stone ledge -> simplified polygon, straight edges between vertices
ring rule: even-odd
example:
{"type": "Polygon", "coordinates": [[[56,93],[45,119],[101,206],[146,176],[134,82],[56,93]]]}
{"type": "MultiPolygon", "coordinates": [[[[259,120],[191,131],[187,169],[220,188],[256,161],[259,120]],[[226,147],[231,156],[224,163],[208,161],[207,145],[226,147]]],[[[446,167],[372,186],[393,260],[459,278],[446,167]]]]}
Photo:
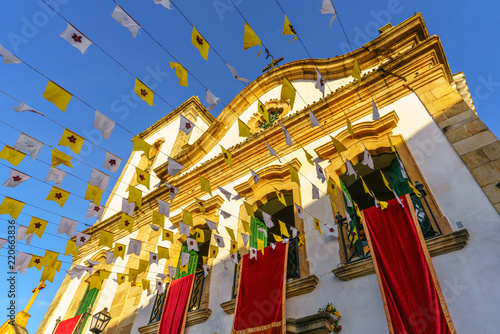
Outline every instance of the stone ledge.
{"type": "Polygon", "coordinates": [[[301,333],[316,334],[324,334],[332,332],[331,326],[334,322],[330,314],[320,313],[322,314],[316,314],[297,319],[293,318],[286,318],[286,334],[297,334],[301,333]]]}
{"type": "MultiPolygon", "coordinates": [[[[286,297],[291,298],[299,295],[306,294],[314,290],[319,281],[318,277],[314,275],[310,275],[310,276],[302,278],[297,279],[289,282],[287,282],[286,289],[286,297]]],[[[235,310],[235,305],[236,301],[237,300],[233,299],[222,303],[220,305],[227,314],[234,314],[235,310]]]]}
{"type": "MultiPolygon", "coordinates": [[[[192,312],[188,312],[186,320],[186,327],[192,326],[201,323],[205,322],[210,316],[212,312],[209,308],[203,308],[192,312]]],[[[151,323],[145,326],[139,328],[138,330],[140,334],[157,334],[159,329],[159,320],[158,322],[151,323]]]]}
{"type": "MultiPolygon", "coordinates": [[[[439,236],[426,240],[426,243],[431,257],[440,255],[459,250],[465,247],[469,238],[469,234],[467,229],[460,229],[460,230],[447,234],[439,236]]],[[[359,277],[367,276],[375,273],[373,263],[371,257],[370,257],[344,265],[331,271],[341,280],[346,281],[359,277]]]]}

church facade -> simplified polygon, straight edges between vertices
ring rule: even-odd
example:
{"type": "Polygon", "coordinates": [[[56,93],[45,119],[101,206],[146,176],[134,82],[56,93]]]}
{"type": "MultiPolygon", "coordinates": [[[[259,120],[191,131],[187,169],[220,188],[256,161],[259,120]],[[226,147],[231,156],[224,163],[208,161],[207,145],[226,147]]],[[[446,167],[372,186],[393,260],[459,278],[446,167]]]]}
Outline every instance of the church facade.
{"type": "MultiPolygon", "coordinates": [[[[263,74],[239,93],[215,119],[197,97],[192,97],[137,136],[152,146],[149,153],[133,151],[109,199],[102,220],[86,231],[92,237],[72,260],[75,265],[88,265],[90,260],[99,262],[92,274],[112,273],[96,286],[87,272],[80,278],[65,277],[37,333],[51,333],[59,318],[64,320],[92,309],[92,315],[106,307],[112,317],[104,334],[157,333],[166,295],[157,289],[158,274],[169,274],[168,267],[176,268],[175,278],[195,274],[185,325],[185,333],[231,333],[239,282],[239,263],[230,254],[246,255],[251,247],[257,248],[286,240],[288,244],[286,299],[287,333],[332,333],[332,319],[317,312],[329,302],[341,313],[340,324],[344,333],[387,333],[388,323],[361,213],[379,201],[389,201],[396,196],[409,195],[451,318],[457,333],[494,333],[500,324],[495,312],[500,289],[494,278],[500,274],[498,238],[500,234],[500,142],[478,117],[463,73],[452,74],[439,37],[430,36],[420,13],[395,26],[386,25],[379,30],[380,36],[349,54],[327,59],[303,59],[280,66],[263,74]],[[115,242],[128,246],[132,239],[142,241],[140,255],[128,254],[107,264],[106,251],[114,250],[99,244],[101,231],[113,232],[115,242]],[[131,185],[142,192],[142,203],[133,210],[131,227],[124,227],[121,211],[131,185]],[[187,250],[187,236],[181,233],[179,223],[186,220],[186,212],[193,218],[189,233],[197,239],[199,251],[187,250]],[[153,224],[153,214],[159,210],[159,199],[170,204],[169,215],[162,228],[153,224]],[[294,102],[281,100],[280,93],[284,78],[289,79],[298,94],[294,102]],[[149,189],[137,182],[137,167],[152,174],[149,189]],[[169,256],[151,264],[151,253],[158,253],[158,246],[169,249],[169,256]],[[316,87],[318,69],[326,83],[325,97],[316,87]],[[171,175],[168,156],[184,166],[179,172],[171,175]],[[239,120],[247,124],[251,133],[249,138],[239,136],[239,120]],[[181,114],[195,128],[187,134],[181,130],[181,114]],[[361,68],[361,83],[351,76],[355,60],[361,68]],[[211,195],[200,188],[200,177],[210,181],[211,195]],[[260,100],[268,111],[268,120],[258,111],[260,100]],[[190,253],[189,264],[182,266],[181,253],[190,253]],[[290,133],[292,145],[288,145],[282,126],[290,133]],[[264,213],[273,218],[274,226],[268,227],[264,213]],[[393,191],[385,187],[381,174],[388,179],[393,191]],[[214,235],[222,236],[225,246],[220,246],[214,235]],[[374,166],[367,163],[366,150],[370,154],[374,166]],[[356,175],[347,169],[346,160],[351,163],[356,175]],[[130,267],[139,270],[131,280],[130,267]],[[320,126],[312,126],[311,112],[320,126]],[[381,119],[372,119],[375,107],[381,119]],[[209,222],[216,222],[217,230],[212,229],[209,222]],[[122,274],[128,278],[123,282],[117,277],[122,274]],[[237,254],[230,249],[237,244],[237,254]]],[[[417,318],[425,334],[426,310],[421,310],[417,318]]],[[[89,320],[81,332],[88,332],[89,320]]]]}

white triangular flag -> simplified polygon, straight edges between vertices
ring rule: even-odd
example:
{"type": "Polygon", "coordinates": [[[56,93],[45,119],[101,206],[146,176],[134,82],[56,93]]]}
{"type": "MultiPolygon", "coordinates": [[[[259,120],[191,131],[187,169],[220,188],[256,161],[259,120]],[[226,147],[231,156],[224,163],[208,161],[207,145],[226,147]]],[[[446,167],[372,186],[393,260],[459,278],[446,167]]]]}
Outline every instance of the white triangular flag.
{"type": "Polygon", "coordinates": [[[356,173],[352,164],[350,161],[351,160],[346,159],[347,174],[350,175],[354,175],[355,178],[357,178],[357,173],[356,173]]]}
{"type": "Polygon", "coordinates": [[[179,163],[175,160],[169,157],[168,158],[167,173],[172,176],[175,176],[183,167],[183,165],[179,163]]]}
{"type": "Polygon", "coordinates": [[[254,259],[257,260],[257,249],[253,247],[249,247],[249,257],[250,259],[254,259]]]}
{"type": "Polygon", "coordinates": [[[21,252],[19,251],[15,259],[14,267],[12,269],[13,272],[18,271],[22,274],[24,274],[32,258],[32,255],[27,253],[21,252]]]}
{"type": "Polygon", "coordinates": [[[50,168],[48,173],[45,179],[45,181],[53,182],[60,187],[62,184],[67,173],[56,168],[50,168]]]}
{"type": "Polygon", "coordinates": [[[203,264],[204,276],[205,278],[210,272],[210,266],[206,264],[203,264]]]}
{"type": "Polygon", "coordinates": [[[90,239],[91,235],[78,231],[77,230],[76,235],[75,243],[77,247],[81,247],[82,246],[90,239]]]}
{"type": "Polygon", "coordinates": [[[317,67],[315,68],[316,72],[317,78],[315,86],[316,88],[317,89],[321,91],[323,100],[325,99],[325,81],[318,69],[317,67]]]}
{"type": "Polygon", "coordinates": [[[120,165],[121,161],[121,159],[112,154],[108,152],[106,152],[106,155],[104,161],[103,167],[109,170],[114,173],[115,172],[117,171],[120,165]]]}
{"type": "Polygon", "coordinates": [[[171,1],[172,0],[154,0],[155,5],[156,4],[160,4],[169,10],[173,9],[170,7],[171,1]]]}
{"type": "Polygon", "coordinates": [[[274,249],[275,251],[276,245],[276,243],[271,243],[270,245],[273,251],[274,249]]]}
{"type": "Polygon", "coordinates": [[[140,254],[142,246],[142,241],[136,239],[132,239],[131,237],[127,250],[127,255],[132,254],[136,254],[134,255],[140,256],[140,254]]]}
{"type": "Polygon", "coordinates": [[[312,188],[312,198],[315,199],[319,199],[319,190],[313,183],[312,188]]]}
{"type": "Polygon", "coordinates": [[[107,186],[109,182],[110,176],[104,173],[97,169],[93,168],[91,172],[91,174],[89,182],[90,185],[96,186],[104,192],[106,191],[107,186]]]}
{"type": "Polygon", "coordinates": [[[160,294],[165,292],[165,285],[162,280],[158,280],[156,281],[156,285],[157,293],[159,293],[160,294]]]}
{"type": "Polygon", "coordinates": [[[27,228],[26,226],[20,225],[19,225],[15,241],[26,240],[26,245],[30,245],[30,243],[34,235],[35,234],[26,234],[27,228]]]}
{"type": "Polygon", "coordinates": [[[28,111],[39,114],[43,116],[44,116],[42,113],[34,109],[22,102],[20,102],[20,104],[12,109],[17,112],[23,112],[28,111]]]}
{"type": "Polygon", "coordinates": [[[191,235],[190,230],[190,226],[187,224],[185,224],[181,221],[180,220],[178,228],[180,233],[185,235],[187,237],[191,235]]]}
{"type": "Polygon", "coordinates": [[[101,131],[101,135],[106,139],[109,139],[115,125],[115,122],[110,119],[103,114],[96,110],[95,111],[95,118],[93,126],[97,129],[101,131]]]}
{"type": "Polygon", "coordinates": [[[107,252],[106,250],[106,264],[108,265],[113,264],[116,260],[118,258],[114,258],[114,251],[112,251],[108,250],[107,252]]]}
{"type": "Polygon", "coordinates": [[[364,156],[362,164],[365,165],[369,166],[372,169],[374,169],[374,163],[371,155],[365,146],[364,155],[364,156]]]}
{"type": "Polygon", "coordinates": [[[205,218],[207,224],[210,230],[214,230],[218,232],[217,228],[217,224],[214,222],[205,218]]]}
{"type": "Polygon", "coordinates": [[[398,163],[399,161],[401,173],[403,178],[407,179],[408,177],[407,172],[406,174],[405,168],[401,160],[398,157],[398,163]]]}
{"type": "Polygon", "coordinates": [[[160,230],[160,226],[155,225],[151,224],[149,224],[152,229],[157,232],[158,231],[160,230]]]}
{"type": "Polygon", "coordinates": [[[180,125],[179,130],[183,131],[188,136],[193,129],[194,127],[194,124],[181,114],[180,115],[180,125]]]}
{"type": "Polygon", "coordinates": [[[281,123],[278,119],[278,123],[281,127],[286,140],[286,144],[289,146],[291,146],[293,145],[290,133],[288,131],[281,123]]]}
{"type": "Polygon", "coordinates": [[[159,199],[158,200],[158,212],[161,214],[167,216],[165,217],[169,217],[170,213],[170,203],[163,201],[159,199]]]}
{"type": "Polygon", "coordinates": [[[219,213],[223,216],[224,219],[229,219],[227,218],[231,217],[231,214],[223,210],[219,209],[219,213]]]}
{"type": "Polygon", "coordinates": [[[43,146],[43,143],[23,133],[21,133],[18,138],[14,148],[19,151],[27,151],[33,159],[36,159],[43,146]]]}
{"type": "Polygon", "coordinates": [[[296,208],[297,213],[297,217],[303,219],[303,213],[302,209],[298,204],[294,203],[296,208]]]}
{"type": "Polygon", "coordinates": [[[133,37],[136,37],[137,35],[138,30],[141,28],[139,24],[131,17],[118,5],[116,5],[116,6],[112,13],[111,12],[111,16],[123,26],[127,28],[131,33],[133,37]]]}
{"type": "Polygon", "coordinates": [[[278,158],[278,160],[281,164],[281,162],[275,151],[266,143],[268,142],[264,142],[270,153],[272,155],[278,158]]]}
{"type": "Polygon", "coordinates": [[[292,226],[290,226],[290,229],[292,233],[292,238],[296,238],[298,234],[298,229],[292,226]]]}
{"type": "Polygon", "coordinates": [[[157,264],[158,264],[158,254],[153,252],[150,252],[149,265],[154,264],[152,263],[157,264]]]}
{"type": "Polygon", "coordinates": [[[0,55],[1,57],[2,55],[4,64],[10,64],[17,63],[21,63],[21,60],[15,56],[1,45],[0,46],[0,55]]]}
{"type": "Polygon", "coordinates": [[[186,238],[186,239],[188,250],[193,250],[197,252],[199,251],[199,249],[196,240],[192,238],[186,238]]]}
{"type": "Polygon", "coordinates": [[[271,218],[271,215],[267,214],[267,213],[262,211],[262,215],[264,220],[264,222],[267,228],[271,228],[275,225],[274,224],[271,218]]]}
{"type": "Polygon", "coordinates": [[[135,202],[128,202],[128,199],[126,198],[122,198],[122,207],[121,211],[132,217],[134,213],[135,207],[136,206],[135,202]]]}
{"type": "Polygon", "coordinates": [[[237,73],[236,69],[228,64],[226,64],[230,70],[232,75],[234,78],[243,82],[249,82],[249,80],[244,78],[239,77],[237,74],[237,73]]]}
{"type": "Polygon", "coordinates": [[[229,202],[231,199],[232,194],[230,192],[219,186],[217,188],[228,200],[229,202]]]}
{"type": "Polygon", "coordinates": [[[188,264],[189,263],[189,259],[191,255],[191,253],[185,252],[181,252],[181,266],[184,266],[188,264]]]}
{"type": "Polygon", "coordinates": [[[282,242],[284,244],[290,243],[289,242],[289,238],[284,238],[282,242]]]}
{"type": "Polygon", "coordinates": [[[349,195],[343,190],[342,191],[342,192],[346,201],[347,205],[352,208],[353,206],[349,195]]]}
{"type": "Polygon", "coordinates": [[[313,127],[319,126],[321,127],[318,120],[310,108],[309,110],[309,114],[311,126],[311,127],[315,128],[313,127]]]}
{"type": "Polygon", "coordinates": [[[70,24],[68,22],[67,29],[60,34],[60,37],[64,38],[67,41],[73,46],[79,50],[83,55],[87,49],[92,43],[91,41],[75,28],[70,24]]]}
{"type": "Polygon", "coordinates": [[[230,257],[233,263],[237,265],[238,263],[238,255],[237,253],[234,253],[230,254],[230,257]]]}
{"type": "Polygon", "coordinates": [[[175,278],[177,272],[177,268],[175,267],[168,266],[168,273],[171,280],[175,278]]]}
{"type": "Polygon", "coordinates": [[[171,202],[173,200],[179,191],[179,189],[171,185],[166,182],[165,183],[165,184],[168,189],[169,194],[171,202]]]}
{"type": "Polygon", "coordinates": [[[68,218],[62,217],[58,228],[57,234],[65,234],[70,238],[74,235],[76,228],[78,224],[78,221],[72,220],[68,218]]]}
{"type": "Polygon", "coordinates": [[[323,169],[316,161],[315,163],[317,175],[317,178],[321,180],[322,184],[323,183],[326,181],[326,177],[323,169]]]}
{"type": "Polygon", "coordinates": [[[336,18],[337,14],[335,9],[331,0],[323,0],[322,5],[321,14],[332,14],[332,16],[329,23],[330,27],[331,28],[333,20],[336,18]]]}
{"type": "Polygon", "coordinates": [[[404,208],[404,204],[403,203],[399,197],[399,195],[398,197],[394,190],[393,189],[392,191],[399,204],[404,208]]]}
{"type": "MultiPolygon", "coordinates": [[[[88,271],[88,267],[79,265],[75,265],[75,266],[68,271],[68,270],[66,271],[72,280],[73,279],[75,278],[80,279],[83,275],[84,273],[88,271]]],[[[111,253],[113,253],[112,250],[111,253]]]]}
{"type": "Polygon", "coordinates": [[[207,107],[207,110],[212,111],[220,100],[219,98],[214,95],[211,91],[207,89],[206,92],[205,100],[208,104],[209,102],[209,107],[207,107]]]}
{"type": "Polygon", "coordinates": [[[380,117],[379,112],[377,108],[373,98],[372,99],[372,106],[373,112],[372,116],[373,120],[380,120],[380,117]]]}
{"type": "Polygon", "coordinates": [[[159,281],[164,282],[168,275],[168,274],[159,273],[157,274],[158,280],[161,280],[159,281]]]}
{"type": "Polygon", "coordinates": [[[254,179],[254,184],[257,184],[260,179],[260,176],[251,169],[250,170],[252,175],[253,181],[254,179]]]}
{"type": "Polygon", "coordinates": [[[5,244],[6,244],[8,240],[3,238],[0,238],[0,249],[2,249],[5,244]]]}
{"type": "Polygon", "coordinates": [[[328,225],[326,226],[327,230],[327,235],[329,236],[338,237],[338,232],[337,227],[334,223],[334,225],[328,225]]]}
{"type": "Polygon", "coordinates": [[[249,235],[242,233],[241,234],[243,241],[244,245],[247,246],[249,239],[249,235]]]}
{"type": "Polygon", "coordinates": [[[214,238],[216,242],[218,247],[221,248],[225,247],[225,243],[223,239],[224,238],[218,235],[214,234],[214,238]]]}
{"type": "Polygon", "coordinates": [[[10,175],[8,179],[4,182],[2,186],[6,187],[10,187],[14,188],[25,181],[30,178],[30,176],[13,169],[11,169],[10,175]]]}
{"type": "Polygon", "coordinates": [[[257,230],[263,234],[266,238],[268,237],[267,230],[262,228],[257,228],[257,230]]]}
{"type": "Polygon", "coordinates": [[[98,219],[96,220],[101,220],[102,215],[104,210],[104,206],[100,205],[96,205],[95,203],[91,202],[89,202],[89,206],[87,211],[86,218],[95,217],[98,219]]]}

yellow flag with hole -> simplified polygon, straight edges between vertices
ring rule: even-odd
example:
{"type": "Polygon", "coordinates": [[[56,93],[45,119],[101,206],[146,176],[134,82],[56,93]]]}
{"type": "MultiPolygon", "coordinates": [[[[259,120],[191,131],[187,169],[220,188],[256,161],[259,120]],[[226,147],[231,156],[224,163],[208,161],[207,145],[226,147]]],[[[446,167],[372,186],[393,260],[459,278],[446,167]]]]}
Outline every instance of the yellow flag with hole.
{"type": "Polygon", "coordinates": [[[295,89],[289,80],[285,77],[284,76],[281,92],[280,99],[285,101],[289,99],[290,110],[294,109],[293,108],[296,95],[296,91],[295,89]]]}
{"type": "Polygon", "coordinates": [[[169,249],[165,247],[157,246],[158,254],[158,258],[161,259],[170,259],[169,253],[169,249]]]}
{"type": "Polygon", "coordinates": [[[356,88],[357,86],[358,88],[361,82],[361,70],[357,61],[358,60],[355,60],[353,68],[351,75],[354,78],[358,80],[356,88]]]}
{"type": "Polygon", "coordinates": [[[26,155],[25,153],[18,151],[11,147],[7,145],[0,151],[0,159],[4,159],[8,161],[13,165],[16,166],[23,160],[26,155]]]}
{"type": "Polygon", "coordinates": [[[292,181],[296,183],[300,186],[300,182],[298,174],[298,171],[291,165],[289,165],[289,170],[291,178],[292,181]]]}
{"type": "Polygon", "coordinates": [[[154,95],[153,91],[142,82],[136,78],[135,81],[134,91],[141,99],[145,101],[148,105],[153,106],[153,103],[154,95]]]}
{"type": "Polygon", "coordinates": [[[78,253],[78,248],[76,245],[75,241],[69,240],[68,239],[67,243],[64,255],[66,255],[65,256],[70,254],[74,257],[77,257],[78,253]]]}
{"type": "Polygon", "coordinates": [[[133,151],[141,151],[145,153],[148,159],[150,158],[150,155],[151,145],[142,139],[136,136],[132,139],[133,145],[133,151]]]}
{"type": "Polygon", "coordinates": [[[57,187],[53,186],[46,199],[47,200],[51,201],[55,201],[57,203],[62,207],[63,207],[70,194],[70,193],[57,187]]]}
{"type": "Polygon", "coordinates": [[[54,267],[55,264],[59,255],[59,253],[47,250],[46,250],[43,258],[42,259],[42,265],[46,265],[50,267],[54,267]]]}
{"type": "Polygon", "coordinates": [[[150,183],[150,174],[147,172],[137,167],[136,168],[136,180],[138,184],[143,185],[148,189],[149,189],[150,183]]]}
{"type": "Polygon", "coordinates": [[[134,202],[138,208],[140,208],[142,204],[142,191],[139,190],[134,187],[129,185],[128,190],[129,193],[128,198],[128,202],[130,203],[134,202]]]}
{"type": "Polygon", "coordinates": [[[210,196],[213,196],[211,190],[210,182],[207,179],[200,175],[199,178],[201,189],[201,190],[210,194],[210,196]]]}
{"type": "Polygon", "coordinates": [[[153,210],[152,217],[152,224],[164,228],[165,216],[157,211],[155,210],[153,210]]]}
{"type": "Polygon", "coordinates": [[[258,57],[261,53],[262,49],[262,44],[259,38],[255,33],[248,23],[245,20],[244,31],[244,42],[243,49],[245,50],[254,46],[259,45],[260,49],[257,55],[258,57]]]}
{"type": "Polygon", "coordinates": [[[315,228],[321,235],[322,233],[320,223],[318,219],[314,217],[312,218],[314,218],[314,222],[315,228]]]}
{"type": "Polygon", "coordinates": [[[84,138],[71,131],[67,129],[65,129],[61,138],[58,144],[58,145],[63,146],[69,147],[74,153],[79,154],[80,151],[84,142],[84,138]]]}
{"type": "Polygon", "coordinates": [[[72,157],[54,148],[52,149],[51,160],[51,167],[54,168],[62,164],[69,167],[73,167],[71,163],[71,161],[72,157]]]}
{"type": "Polygon", "coordinates": [[[99,243],[99,245],[107,246],[109,249],[113,248],[113,244],[114,234],[110,232],[105,231],[101,231],[99,243]]]}
{"type": "Polygon", "coordinates": [[[201,212],[206,212],[206,201],[199,199],[195,197],[195,201],[197,204],[200,211],[201,212]]]}
{"type": "Polygon", "coordinates": [[[17,219],[25,204],[23,202],[13,199],[9,197],[5,197],[0,205],[0,215],[3,214],[9,214],[13,219],[17,219]]]}
{"type": "Polygon", "coordinates": [[[86,200],[90,200],[97,205],[99,205],[103,192],[98,186],[92,185],[88,182],[86,192],[84,198],[86,200]]]}
{"type": "Polygon", "coordinates": [[[226,164],[228,164],[232,169],[232,154],[228,152],[225,148],[220,145],[222,151],[222,155],[226,164]]]}
{"type": "Polygon", "coordinates": [[[183,223],[189,225],[190,227],[194,227],[193,220],[193,216],[191,212],[184,210],[182,212],[182,217],[183,223]]]}
{"type": "Polygon", "coordinates": [[[35,217],[34,218],[33,216],[27,229],[26,234],[35,234],[40,238],[42,238],[42,236],[46,227],[48,222],[35,217]]]}
{"type": "Polygon", "coordinates": [[[170,62],[170,65],[172,69],[175,69],[176,75],[178,77],[179,81],[179,85],[183,86],[188,87],[188,73],[187,71],[181,64],[173,62],[170,62]]]}
{"type": "Polygon", "coordinates": [[[207,60],[209,49],[210,47],[208,43],[197,30],[193,25],[192,35],[191,38],[191,42],[199,51],[202,57],[206,60],[207,60]]]}
{"type": "Polygon", "coordinates": [[[120,257],[123,259],[124,259],[126,246],[124,244],[116,243],[115,244],[115,245],[113,253],[113,257],[115,258],[120,257]]]}
{"type": "Polygon", "coordinates": [[[267,123],[270,124],[270,122],[269,113],[267,109],[264,105],[259,99],[258,101],[258,111],[262,116],[267,123]]]}
{"type": "Polygon", "coordinates": [[[53,82],[49,81],[43,94],[43,97],[50,102],[51,102],[58,108],[63,111],[65,111],[71,99],[72,95],[68,92],[53,82]]]}
{"type": "Polygon", "coordinates": [[[297,35],[295,30],[286,15],[285,14],[285,19],[283,31],[283,35],[294,35],[294,39],[288,42],[290,43],[296,40],[297,39],[297,35]]]}
{"type": "Polygon", "coordinates": [[[312,165],[314,165],[314,162],[311,160],[313,159],[312,155],[311,155],[303,148],[304,153],[306,157],[306,159],[308,162],[309,163],[312,165]]]}
{"type": "Polygon", "coordinates": [[[280,220],[278,220],[280,225],[280,231],[281,235],[287,236],[289,239],[290,235],[287,228],[286,224],[280,220]]]}
{"type": "Polygon", "coordinates": [[[239,136],[241,137],[245,137],[249,138],[250,136],[250,128],[242,121],[238,118],[238,122],[239,136]]]}
{"type": "Polygon", "coordinates": [[[119,229],[124,230],[126,230],[130,233],[132,233],[132,230],[135,219],[131,217],[125,213],[122,212],[121,221],[120,219],[119,229]]]}
{"type": "Polygon", "coordinates": [[[126,282],[126,275],[124,274],[117,273],[117,281],[119,285],[120,285],[126,282]]]}

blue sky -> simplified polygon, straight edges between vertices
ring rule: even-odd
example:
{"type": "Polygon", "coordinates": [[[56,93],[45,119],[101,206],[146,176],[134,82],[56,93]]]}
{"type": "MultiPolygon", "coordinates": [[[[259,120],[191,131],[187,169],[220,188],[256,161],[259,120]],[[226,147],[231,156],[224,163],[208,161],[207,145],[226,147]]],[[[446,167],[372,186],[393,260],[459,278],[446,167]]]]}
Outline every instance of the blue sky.
{"type": "MultiPolygon", "coordinates": [[[[205,89],[190,75],[188,87],[180,87],[168,63],[174,60],[141,30],[136,38],[109,16],[116,4],[111,0],[53,0],[48,2],[76,27],[104,50],[106,54],[92,44],[84,55],[58,36],[66,27],[66,22],[40,1],[20,0],[0,3],[0,43],[24,61],[93,107],[90,108],[73,97],[65,113],[41,97],[48,80],[24,64],[0,64],[0,89],[40,111],[59,124],[30,113],[16,113],[11,109],[18,103],[0,92],[0,146],[14,144],[21,131],[56,148],[65,126],[98,145],[86,144],[78,156],[68,153],[82,161],[73,168],[61,168],[75,176],[68,175],[62,187],[73,194],[63,208],[45,200],[51,186],[35,179],[43,180],[48,172],[51,150],[45,146],[36,161],[28,157],[16,168],[34,177],[15,189],[1,187],[0,197],[11,196],[38,207],[26,206],[17,222],[27,226],[32,215],[58,224],[62,215],[90,225],[95,222],[95,218],[84,218],[88,205],[82,198],[86,185],[92,166],[101,169],[105,149],[124,159],[130,154],[132,133],[138,133],[169,112],[188,98],[197,95],[204,99],[205,89]],[[94,108],[121,124],[127,130],[117,127],[109,140],[104,140],[93,127],[94,108]],[[153,108],[135,98],[133,93],[134,77],[150,82],[151,88],[169,104],[156,97],[153,108]],[[107,54],[126,67],[128,72],[115,63],[107,54]]],[[[494,65],[500,48],[495,37],[500,29],[498,15],[500,4],[494,1],[465,1],[361,0],[357,1],[334,1],[341,20],[353,47],[358,48],[378,35],[377,29],[389,22],[396,25],[417,12],[422,13],[430,34],[440,36],[453,73],[464,71],[479,116],[496,135],[500,135],[500,124],[497,110],[500,103],[500,68],[494,65]]],[[[211,49],[206,62],[190,42],[192,27],[176,9],[168,10],[150,0],[120,0],[120,4],[177,59],[207,87],[226,104],[244,87],[232,78],[228,69],[211,49]]],[[[243,51],[243,19],[228,0],[186,0],[176,2],[177,6],[230,65],[235,66],[240,76],[253,80],[269,62],[264,55],[255,58],[258,48],[243,51]]],[[[337,19],[328,29],[329,15],[319,15],[321,1],[280,0],[281,5],[312,56],[316,58],[334,57],[349,51],[337,19]]],[[[283,16],[275,0],[233,0],[274,57],[285,57],[286,62],[308,57],[298,40],[290,44],[291,36],[282,36],[283,16]]],[[[18,250],[43,256],[43,248],[63,252],[66,242],[64,237],[56,236],[57,225],[49,225],[43,238],[34,237],[31,248],[23,241],[18,243],[18,250]]],[[[42,292],[30,311],[28,330],[34,333],[65,275],[62,271],[42,292]]],[[[24,308],[41,275],[36,269],[30,268],[25,275],[17,275],[17,310],[24,308]]],[[[10,169],[9,162],[0,159],[0,176],[7,179],[10,169]]],[[[0,280],[0,304],[5,305],[7,298],[5,279],[0,280]]],[[[0,272],[7,273],[6,248],[0,251],[0,272]]],[[[64,270],[69,268],[70,256],[61,257],[64,270]]],[[[119,176],[120,170],[112,175],[108,191],[119,176]]],[[[219,104],[212,113],[217,116],[223,108],[219,104]]],[[[8,230],[5,226],[0,231],[0,237],[5,237],[8,230]]],[[[86,225],[80,224],[77,230],[83,230],[86,225]]]]}

